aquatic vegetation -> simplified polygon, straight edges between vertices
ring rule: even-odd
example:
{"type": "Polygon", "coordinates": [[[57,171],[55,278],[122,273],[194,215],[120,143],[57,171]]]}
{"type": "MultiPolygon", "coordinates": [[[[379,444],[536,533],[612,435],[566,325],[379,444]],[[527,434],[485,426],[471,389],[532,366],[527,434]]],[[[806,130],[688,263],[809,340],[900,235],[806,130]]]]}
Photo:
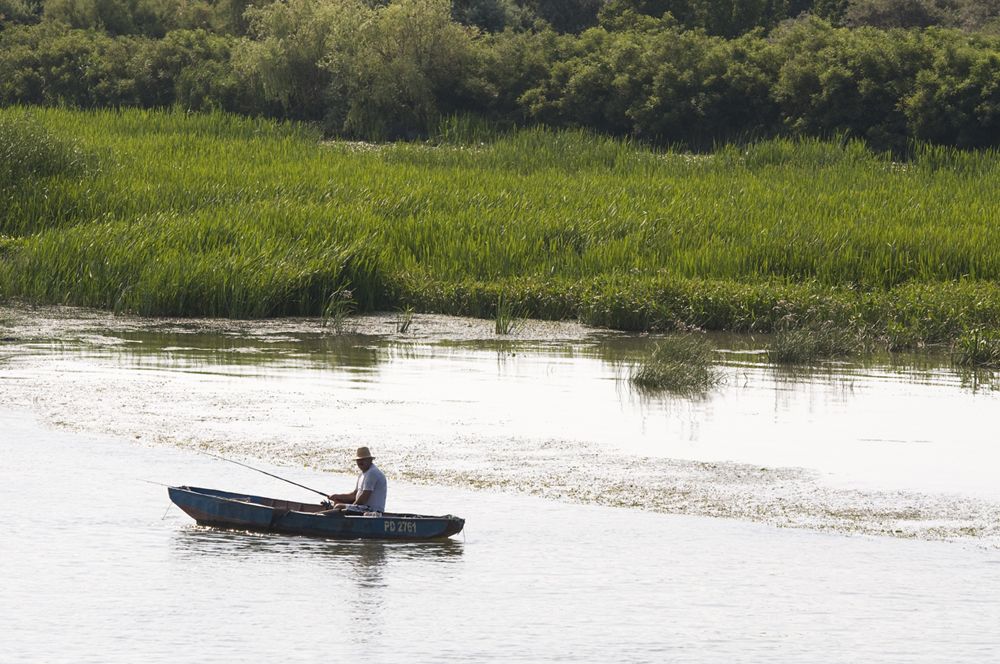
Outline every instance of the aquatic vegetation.
{"type": "Polygon", "coordinates": [[[780,364],[798,364],[832,358],[849,356],[858,352],[866,347],[856,330],[845,328],[829,323],[777,330],[767,348],[770,361],[780,364]]]}
{"type": "Polygon", "coordinates": [[[349,316],[355,311],[356,305],[353,299],[351,291],[345,287],[333,288],[328,297],[321,316],[324,327],[329,327],[338,333],[342,332],[349,316]]]}
{"type": "MultiPolygon", "coordinates": [[[[212,113],[32,109],[33,126],[53,137],[72,137],[73,151],[101,157],[99,166],[34,178],[30,186],[0,188],[0,295],[157,315],[255,317],[308,314],[335,320],[347,303],[333,296],[348,287],[352,312],[391,309],[471,315],[498,321],[497,334],[511,334],[518,318],[579,319],[587,324],[625,330],[669,332],[680,329],[787,332],[827,320],[845,336],[898,348],[953,341],[966,329],[1000,330],[1000,154],[993,150],[967,153],[947,148],[914,149],[912,161],[902,164],[850,140],[778,139],[699,155],[656,150],[582,131],[535,128],[496,135],[459,119],[449,120],[450,143],[365,145],[322,142],[319,132],[306,125],[212,113]]],[[[0,119],[9,125],[26,117],[23,109],[2,109],[0,119]]],[[[827,339],[825,348],[839,352],[845,344],[827,339]]]]}
{"type": "Polygon", "coordinates": [[[398,319],[396,320],[395,325],[396,332],[400,334],[406,334],[409,330],[412,324],[414,315],[414,310],[412,306],[407,306],[401,311],[398,319]]]}
{"type": "Polygon", "coordinates": [[[501,291],[497,296],[496,309],[494,319],[494,328],[497,335],[505,336],[514,334],[522,323],[520,312],[520,308],[512,304],[511,300],[501,291]]]}
{"type": "Polygon", "coordinates": [[[974,329],[961,334],[955,342],[952,353],[953,362],[960,367],[968,367],[978,369],[1000,369],[1000,335],[995,331],[989,330],[974,329]]]}
{"type": "Polygon", "coordinates": [[[722,381],[722,374],[714,363],[714,350],[708,342],[694,334],[680,334],[666,337],[655,345],[653,352],[647,358],[633,364],[629,370],[628,380],[635,387],[644,392],[668,392],[678,394],[694,394],[706,392],[722,381]]]}

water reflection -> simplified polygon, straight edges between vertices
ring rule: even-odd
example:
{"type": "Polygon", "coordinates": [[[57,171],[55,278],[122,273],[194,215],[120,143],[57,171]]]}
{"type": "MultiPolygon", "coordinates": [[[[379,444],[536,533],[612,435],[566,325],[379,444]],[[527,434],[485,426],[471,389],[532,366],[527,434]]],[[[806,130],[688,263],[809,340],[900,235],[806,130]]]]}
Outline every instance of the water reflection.
{"type": "Polygon", "coordinates": [[[983,369],[977,370],[965,370],[959,371],[959,377],[962,387],[975,393],[982,392],[992,392],[1000,390],[1000,375],[991,370],[983,369]]]}
{"type": "Polygon", "coordinates": [[[368,540],[338,540],[215,528],[191,525],[176,529],[172,541],[172,550],[180,556],[213,557],[277,556],[310,557],[319,560],[326,559],[326,563],[339,568],[346,567],[358,572],[359,578],[366,578],[365,585],[378,585],[378,578],[389,561],[411,559],[448,561],[460,558],[464,550],[463,542],[452,540],[421,542],[399,542],[368,540]]]}

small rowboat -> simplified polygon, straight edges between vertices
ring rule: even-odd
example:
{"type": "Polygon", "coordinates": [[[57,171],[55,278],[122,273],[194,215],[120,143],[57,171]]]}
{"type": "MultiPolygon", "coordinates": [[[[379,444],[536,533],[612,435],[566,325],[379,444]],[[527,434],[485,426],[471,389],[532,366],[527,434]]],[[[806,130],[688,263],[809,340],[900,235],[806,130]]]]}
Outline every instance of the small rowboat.
{"type": "Polygon", "coordinates": [[[342,539],[428,540],[446,538],[461,532],[465,520],[454,516],[430,516],[394,513],[383,513],[371,516],[338,512],[320,514],[323,506],[203,488],[183,486],[168,488],[170,500],[201,525],[232,529],[249,530],[342,539]]]}

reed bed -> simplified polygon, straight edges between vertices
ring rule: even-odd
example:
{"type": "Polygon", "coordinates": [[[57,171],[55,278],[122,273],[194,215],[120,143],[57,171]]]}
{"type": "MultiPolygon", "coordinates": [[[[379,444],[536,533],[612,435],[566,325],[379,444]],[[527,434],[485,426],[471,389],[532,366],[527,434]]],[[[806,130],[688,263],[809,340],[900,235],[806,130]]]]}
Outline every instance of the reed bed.
{"type": "Polygon", "coordinates": [[[256,317],[292,314],[324,315],[335,293],[349,292],[356,309],[399,308],[494,317],[501,292],[511,307],[529,317],[577,317],[592,324],[628,330],[719,329],[771,331],[795,321],[827,320],[896,345],[955,340],[965,328],[1000,329],[1000,155],[995,151],[968,152],[916,145],[911,160],[901,164],[856,142],[779,139],[697,155],[651,149],[578,131],[522,130],[492,137],[458,126],[452,133],[482,138],[474,144],[394,144],[362,149],[351,143],[324,144],[310,126],[217,114],[192,115],[174,111],[83,111],[0,109],[0,126],[21,126],[30,115],[33,129],[89,158],[88,166],[9,175],[15,186],[0,187],[0,295],[167,315],[256,317]]]}

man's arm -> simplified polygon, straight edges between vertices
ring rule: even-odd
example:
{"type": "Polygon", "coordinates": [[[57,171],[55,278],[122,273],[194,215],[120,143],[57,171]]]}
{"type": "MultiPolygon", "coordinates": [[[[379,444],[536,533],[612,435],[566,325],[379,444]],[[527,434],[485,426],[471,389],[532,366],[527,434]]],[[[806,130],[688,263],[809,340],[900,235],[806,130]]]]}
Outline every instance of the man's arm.
{"type": "Polygon", "coordinates": [[[368,501],[371,496],[372,492],[371,490],[362,490],[354,499],[352,504],[361,505],[367,505],[368,501]]]}
{"type": "Polygon", "coordinates": [[[350,503],[354,501],[357,493],[356,489],[348,493],[338,494],[332,494],[328,497],[332,502],[337,503],[350,503]]]}

